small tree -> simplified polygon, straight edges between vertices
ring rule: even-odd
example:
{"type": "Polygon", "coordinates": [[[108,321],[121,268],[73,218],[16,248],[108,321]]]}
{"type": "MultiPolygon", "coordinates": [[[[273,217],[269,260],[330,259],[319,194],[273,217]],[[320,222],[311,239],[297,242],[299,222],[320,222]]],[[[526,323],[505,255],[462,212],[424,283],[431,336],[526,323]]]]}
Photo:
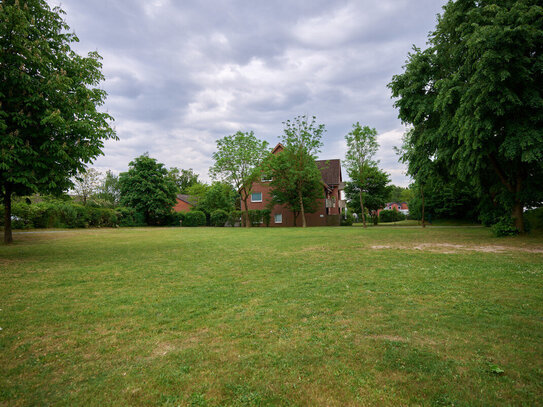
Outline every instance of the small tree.
{"type": "Polygon", "coordinates": [[[345,161],[347,172],[352,181],[352,187],[358,191],[361,210],[361,214],[363,222],[363,227],[366,228],[366,222],[364,204],[364,191],[367,186],[368,177],[375,173],[374,168],[378,164],[372,160],[379,147],[376,140],[377,132],[375,128],[371,128],[367,126],[362,127],[358,122],[353,125],[353,129],[345,137],[348,149],[346,155],[345,161]]]}
{"type": "Polygon", "coordinates": [[[121,203],[126,206],[131,207],[144,214],[145,220],[148,225],[154,225],[162,223],[171,214],[172,209],[176,202],[176,196],[177,190],[176,186],[168,176],[167,170],[162,163],[158,163],[156,159],[149,157],[147,153],[130,162],[128,172],[121,173],[119,179],[121,194],[121,203]]]}
{"type": "Polygon", "coordinates": [[[112,170],[108,170],[101,184],[98,189],[97,197],[104,200],[108,202],[113,206],[117,206],[120,201],[120,194],[119,177],[113,174],[112,170]]]}
{"type": "Polygon", "coordinates": [[[302,219],[302,226],[306,228],[306,221],[305,214],[311,205],[310,212],[315,210],[314,206],[317,198],[323,198],[323,189],[320,172],[316,166],[315,159],[322,145],[322,136],[326,130],[324,124],[316,124],[316,117],[299,116],[291,120],[284,122],[284,132],[282,140],[285,149],[272,160],[272,171],[273,180],[270,185],[274,188],[274,199],[279,203],[288,203],[294,212],[300,212],[302,219]]]}
{"type": "Polygon", "coordinates": [[[90,52],[86,58],[74,53],[70,45],[79,40],[74,34],[68,33],[69,27],[64,21],[60,7],[51,9],[45,0],[23,1],[5,0],[0,3],[0,98],[0,195],[3,199],[5,219],[4,226],[4,243],[12,243],[11,220],[11,201],[13,193],[20,196],[37,192],[59,194],[73,187],[71,179],[102,153],[104,141],[117,138],[109,124],[110,116],[97,110],[105,101],[106,92],[96,87],[104,78],[101,72],[100,55],[96,52],[90,52]]]}
{"type": "MultiPolygon", "coordinates": [[[[248,198],[251,193],[253,183],[259,179],[261,173],[260,166],[269,154],[268,142],[257,139],[252,131],[244,133],[239,131],[233,135],[225,136],[224,138],[217,140],[217,151],[212,155],[215,163],[210,169],[210,173],[213,178],[222,180],[231,183],[240,194],[245,206],[246,216],[248,220],[248,198]]],[[[244,226],[251,227],[250,222],[246,222],[244,226]]]]}
{"type": "Polygon", "coordinates": [[[101,173],[93,168],[89,168],[84,171],[79,173],[76,177],[74,181],[74,191],[78,197],[82,200],[84,206],[87,204],[87,199],[97,193],[99,190],[101,182],[101,173]]]}
{"type": "Polygon", "coordinates": [[[168,170],[168,175],[173,181],[176,185],[179,193],[183,194],[187,194],[188,188],[195,184],[199,183],[198,179],[199,175],[195,173],[192,168],[187,169],[181,169],[173,167],[168,170]]]}

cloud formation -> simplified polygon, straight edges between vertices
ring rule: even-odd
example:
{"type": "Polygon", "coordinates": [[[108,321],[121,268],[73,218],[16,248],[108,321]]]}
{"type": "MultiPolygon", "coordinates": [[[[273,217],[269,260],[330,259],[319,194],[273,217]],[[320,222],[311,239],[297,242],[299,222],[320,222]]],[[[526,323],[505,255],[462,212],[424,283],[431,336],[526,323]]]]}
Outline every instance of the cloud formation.
{"type": "Polygon", "coordinates": [[[105,108],[115,119],[115,125],[120,141],[106,143],[105,154],[94,165],[101,170],[125,171],[130,160],[146,151],[168,166],[193,169],[206,179],[216,140],[238,130],[253,132],[274,145],[282,134],[282,122],[302,114],[315,115],[327,128],[321,158],[344,158],[345,149],[344,136],[355,122],[375,127],[379,133],[381,167],[390,173],[394,184],[405,185],[409,182],[392,148],[400,144],[403,130],[386,86],[394,74],[400,73],[411,46],[425,47],[428,32],[432,30],[444,0],[404,0],[282,1],[250,2],[231,0],[203,1],[143,0],[62,0],[67,22],[81,40],[74,48],[81,53],[97,50],[103,57],[104,88],[109,94],[105,108]]]}

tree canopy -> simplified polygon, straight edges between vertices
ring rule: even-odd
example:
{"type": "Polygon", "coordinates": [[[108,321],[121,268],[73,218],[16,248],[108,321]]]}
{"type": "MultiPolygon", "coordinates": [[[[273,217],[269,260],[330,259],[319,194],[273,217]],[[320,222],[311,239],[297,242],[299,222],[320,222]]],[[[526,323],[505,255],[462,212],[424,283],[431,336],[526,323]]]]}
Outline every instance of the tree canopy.
{"type": "Polygon", "coordinates": [[[72,187],[71,179],[89,163],[102,153],[104,140],[117,137],[108,122],[113,118],[97,109],[105,102],[106,92],[96,87],[104,78],[101,72],[100,55],[96,52],[89,53],[87,57],[80,56],[71,49],[70,44],[79,40],[75,35],[68,32],[69,28],[63,19],[63,11],[58,8],[51,9],[45,0],[4,0],[0,4],[0,193],[3,197],[5,210],[4,242],[12,242],[11,227],[11,194],[23,195],[37,192],[58,194],[72,187]]]}
{"type": "Polygon", "coordinates": [[[179,193],[183,194],[187,194],[188,189],[193,185],[199,183],[198,179],[199,175],[194,172],[192,168],[186,169],[180,169],[176,167],[170,168],[168,173],[170,178],[173,180],[177,187],[179,193]]]}
{"type": "Polygon", "coordinates": [[[302,226],[306,227],[305,213],[316,211],[316,199],[324,197],[324,191],[320,173],[314,160],[322,145],[322,136],[326,130],[324,124],[317,124],[315,116],[299,116],[291,120],[284,122],[284,133],[281,139],[284,149],[270,161],[270,172],[273,179],[270,185],[273,187],[274,201],[281,204],[287,204],[293,212],[301,214],[302,226]]]}
{"type": "Polygon", "coordinates": [[[351,179],[350,189],[358,191],[358,202],[360,206],[364,229],[366,226],[366,221],[364,205],[364,200],[369,186],[379,175],[377,164],[373,159],[379,147],[377,140],[377,132],[375,128],[371,128],[367,126],[363,127],[357,122],[349,133],[345,137],[347,145],[347,150],[344,163],[348,174],[351,179]]]}
{"type": "MultiPolygon", "coordinates": [[[[211,176],[215,179],[231,183],[240,194],[245,206],[246,215],[245,219],[249,219],[247,202],[252,189],[253,183],[259,179],[261,174],[260,167],[266,158],[270,153],[267,141],[260,140],[255,136],[253,132],[245,132],[238,131],[237,133],[227,136],[221,139],[217,140],[217,150],[213,155],[214,164],[210,170],[211,176]]],[[[246,227],[251,227],[250,222],[245,222],[246,227]]]]}
{"type": "Polygon", "coordinates": [[[459,0],[447,3],[434,31],[429,38],[429,48],[425,50],[415,48],[409,55],[404,73],[394,76],[390,85],[401,119],[412,126],[404,142],[404,158],[409,162],[409,172],[420,182],[424,181],[424,172],[435,163],[442,163],[450,174],[468,182],[479,197],[488,196],[496,203],[509,209],[519,231],[524,231],[523,206],[540,205],[543,201],[543,102],[542,94],[543,86],[543,8],[539,0],[490,0],[478,2],[459,0]]]}
{"type": "Polygon", "coordinates": [[[128,171],[120,174],[119,179],[119,183],[121,194],[121,203],[126,206],[130,207],[143,214],[148,225],[156,225],[163,224],[171,213],[176,201],[177,188],[175,184],[168,175],[168,171],[162,163],[158,163],[156,159],[149,157],[146,153],[130,162],[128,171]]]}
{"type": "Polygon", "coordinates": [[[364,206],[370,213],[384,207],[391,193],[392,188],[389,184],[390,180],[389,174],[381,170],[376,166],[368,166],[364,172],[364,183],[354,182],[346,182],[344,191],[348,202],[349,209],[357,213],[361,209],[360,196],[363,197],[364,206]]]}

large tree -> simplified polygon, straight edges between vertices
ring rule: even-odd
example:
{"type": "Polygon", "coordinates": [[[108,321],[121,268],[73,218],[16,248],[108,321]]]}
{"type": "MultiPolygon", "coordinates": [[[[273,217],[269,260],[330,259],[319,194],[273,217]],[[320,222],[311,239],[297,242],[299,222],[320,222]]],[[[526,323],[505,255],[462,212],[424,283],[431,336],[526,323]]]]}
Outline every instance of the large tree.
{"type": "Polygon", "coordinates": [[[543,72],[543,8],[540,0],[492,0],[478,1],[458,0],[447,3],[434,31],[429,38],[429,48],[423,51],[417,48],[409,55],[404,73],[393,77],[390,85],[401,119],[413,127],[406,140],[412,159],[420,163],[425,161],[444,162],[450,174],[468,182],[479,196],[489,195],[497,204],[508,207],[519,231],[524,232],[523,207],[539,205],[543,202],[543,72]]]}
{"type": "Polygon", "coordinates": [[[379,147],[377,140],[377,132],[375,128],[371,128],[367,126],[363,127],[357,122],[349,133],[345,137],[347,145],[347,150],[345,160],[345,166],[348,174],[351,179],[351,187],[358,190],[361,213],[364,228],[366,228],[366,221],[364,205],[365,190],[368,184],[368,179],[375,174],[374,168],[378,165],[373,159],[379,147]]]}
{"type": "Polygon", "coordinates": [[[114,174],[111,170],[107,170],[106,174],[98,188],[97,198],[101,199],[108,202],[114,207],[119,204],[120,200],[120,194],[119,177],[114,174]]]}
{"type": "Polygon", "coordinates": [[[176,201],[177,188],[175,184],[168,175],[168,171],[163,164],[145,154],[130,162],[128,171],[120,174],[119,180],[121,195],[121,203],[126,206],[131,207],[144,214],[145,220],[148,225],[156,225],[163,224],[171,213],[176,201]]]}
{"type": "MultiPolygon", "coordinates": [[[[260,178],[261,174],[260,167],[265,159],[270,155],[269,150],[268,143],[257,138],[253,132],[239,132],[225,137],[221,139],[217,140],[217,151],[213,154],[214,164],[210,169],[210,173],[213,178],[231,183],[234,187],[240,193],[241,199],[244,202],[246,214],[245,219],[249,220],[248,211],[248,198],[251,193],[253,184],[260,178]]],[[[245,226],[250,228],[251,222],[245,221],[245,226]]]]}
{"type": "Polygon", "coordinates": [[[69,28],[62,18],[63,11],[58,8],[51,9],[45,0],[3,0],[0,4],[0,188],[5,210],[4,243],[12,242],[11,223],[11,199],[13,194],[24,195],[37,192],[48,193],[60,193],[72,187],[71,179],[89,163],[102,153],[103,141],[116,137],[109,124],[110,116],[97,110],[106,98],[106,92],[96,87],[103,78],[99,54],[91,51],[86,58],[76,54],[69,45],[79,40],[75,35],[68,32],[69,28]]]}

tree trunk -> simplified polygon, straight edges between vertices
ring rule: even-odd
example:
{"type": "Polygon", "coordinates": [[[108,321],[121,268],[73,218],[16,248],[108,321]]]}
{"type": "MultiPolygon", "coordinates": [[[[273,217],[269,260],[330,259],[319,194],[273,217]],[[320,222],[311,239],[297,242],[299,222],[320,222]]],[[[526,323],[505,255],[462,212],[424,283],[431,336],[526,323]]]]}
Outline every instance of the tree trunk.
{"type": "Polygon", "coordinates": [[[424,195],[423,188],[421,184],[421,190],[422,208],[422,228],[425,228],[426,224],[425,223],[425,210],[424,195]]]}
{"type": "Polygon", "coordinates": [[[6,184],[5,186],[4,205],[4,244],[9,244],[13,242],[12,234],[11,215],[11,191],[10,187],[6,184]]]}
{"type": "Polygon", "coordinates": [[[359,193],[361,209],[362,213],[361,214],[363,223],[363,227],[365,228],[367,227],[366,224],[365,212],[363,202],[363,197],[362,192],[360,189],[359,193]]]}
{"type": "Polygon", "coordinates": [[[243,203],[244,201],[245,211],[245,217],[242,216],[242,222],[246,223],[242,226],[249,228],[252,226],[251,223],[249,216],[249,211],[247,203],[248,195],[249,194],[244,194],[243,203]]]}
{"type": "Polygon", "coordinates": [[[523,205],[520,201],[515,201],[512,212],[512,217],[514,220],[515,226],[519,233],[524,234],[525,232],[525,228],[523,216],[523,205]]]}
{"type": "Polygon", "coordinates": [[[304,228],[307,226],[306,223],[305,213],[304,208],[302,195],[300,189],[299,194],[299,199],[301,211],[302,221],[302,227],[304,228]]]}

